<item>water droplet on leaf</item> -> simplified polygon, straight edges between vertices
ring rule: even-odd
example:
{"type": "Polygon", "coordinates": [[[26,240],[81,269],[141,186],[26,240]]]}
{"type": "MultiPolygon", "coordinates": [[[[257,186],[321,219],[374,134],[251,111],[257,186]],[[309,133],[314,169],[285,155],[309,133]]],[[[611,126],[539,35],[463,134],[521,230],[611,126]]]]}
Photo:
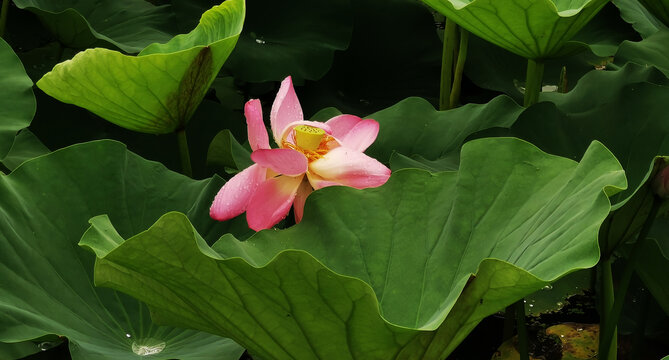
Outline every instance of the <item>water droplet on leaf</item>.
{"type": "Polygon", "coordinates": [[[157,340],[151,339],[146,340],[141,342],[142,343],[133,342],[131,346],[133,352],[138,355],[142,356],[146,356],[150,355],[157,354],[163,351],[166,345],[166,342],[161,342],[157,340]]]}

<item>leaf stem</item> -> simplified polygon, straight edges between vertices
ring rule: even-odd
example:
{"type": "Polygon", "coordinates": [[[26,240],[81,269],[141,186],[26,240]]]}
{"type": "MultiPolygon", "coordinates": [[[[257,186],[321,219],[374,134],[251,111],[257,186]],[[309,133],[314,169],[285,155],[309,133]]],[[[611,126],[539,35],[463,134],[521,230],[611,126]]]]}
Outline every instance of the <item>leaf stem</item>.
{"type": "Polygon", "coordinates": [[[3,0],[2,2],[2,6],[0,10],[0,38],[4,38],[5,28],[6,26],[7,16],[9,5],[9,0],[3,0]]]}
{"type": "MultiPolygon", "coordinates": [[[[599,266],[600,270],[600,278],[601,310],[600,329],[604,329],[608,327],[612,319],[608,315],[613,308],[614,298],[614,288],[612,272],[612,260],[610,257],[601,261],[599,266]]],[[[605,351],[603,347],[604,346],[603,337],[603,332],[600,332],[599,354],[597,358],[604,360],[611,360],[604,356],[608,353],[612,353],[615,354],[617,346],[617,341],[613,340],[605,351]]],[[[617,337],[616,331],[614,325],[614,333],[612,338],[617,337]]]]}
{"type": "Polygon", "coordinates": [[[190,158],[187,140],[187,137],[185,129],[182,129],[177,131],[178,144],[180,153],[180,157],[182,166],[182,171],[184,175],[191,177],[193,176],[190,158]]]}
{"type": "Polygon", "coordinates": [[[460,35],[460,40],[458,50],[458,54],[457,61],[453,78],[453,82],[450,97],[450,104],[449,108],[455,108],[459,102],[460,95],[461,91],[461,85],[463,73],[467,55],[468,45],[469,32],[463,28],[459,27],[460,35]]]}
{"type": "MultiPolygon", "coordinates": [[[[662,201],[656,196],[654,196],[651,209],[628,256],[623,273],[619,281],[617,291],[609,297],[604,299],[609,301],[613,300],[611,305],[602,309],[603,319],[603,324],[600,336],[599,353],[599,359],[604,360],[613,360],[617,359],[616,333],[616,327],[619,319],[630,282],[635,270],[635,265],[640,255],[640,243],[645,240],[659,211],[662,201]]],[[[610,259],[605,261],[608,266],[610,272],[610,259]]],[[[612,279],[608,279],[611,281],[611,293],[613,288],[612,279]]]]}
{"type": "Polygon", "coordinates": [[[529,355],[528,336],[527,329],[525,323],[525,310],[524,299],[520,299],[520,300],[513,304],[515,311],[516,325],[518,337],[518,351],[520,356],[519,359],[522,360],[529,360],[529,355]]]}
{"type": "Polygon", "coordinates": [[[538,102],[540,92],[541,92],[544,68],[544,64],[541,60],[528,59],[524,99],[524,106],[528,107],[538,102]]]}
{"type": "Polygon", "coordinates": [[[439,110],[445,110],[449,109],[451,95],[454,57],[456,39],[457,29],[456,23],[449,19],[446,19],[443,41],[442,63],[440,87],[439,110]]]}

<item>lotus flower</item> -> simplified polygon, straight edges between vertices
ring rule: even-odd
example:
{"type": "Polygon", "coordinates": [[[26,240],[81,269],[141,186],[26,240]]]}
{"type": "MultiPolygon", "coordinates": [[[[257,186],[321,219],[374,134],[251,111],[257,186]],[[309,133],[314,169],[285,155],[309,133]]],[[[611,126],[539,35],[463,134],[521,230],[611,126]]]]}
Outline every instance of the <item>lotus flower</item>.
{"type": "Polygon", "coordinates": [[[248,129],[248,139],[253,152],[250,157],[255,163],[230,179],[217,194],[210,209],[210,216],[218,221],[228,220],[246,211],[248,226],[255,231],[270,228],[286,216],[293,204],[296,223],[301,220],[306,199],[313,190],[335,185],[349,186],[359,189],[380,186],[386,182],[392,172],[385,166],[362,152],[376,139],[379,129],[379,122],[350,115],[339,115],[324,123],[304,120],[302,110],[292,84],[291,78],[287,77],[282,83],[271,109],[270,120],[274,139],[280,148],[270,149],[268,134],[264,125],[260,101],[256,99],[248,101],[245,106],[245,113],[248,129]]]}

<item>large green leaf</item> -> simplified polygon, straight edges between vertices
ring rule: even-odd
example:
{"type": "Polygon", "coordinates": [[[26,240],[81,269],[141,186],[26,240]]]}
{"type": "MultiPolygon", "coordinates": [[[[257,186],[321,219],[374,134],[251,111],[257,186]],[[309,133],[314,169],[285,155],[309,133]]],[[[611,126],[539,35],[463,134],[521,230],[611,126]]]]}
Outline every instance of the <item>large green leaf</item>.
{"type": "Polygon", "coordinates": [[[230,340],[194,331],[155,326],[151,321],[147,309],[139,302],[122,294],[93,287],[93,255],[75,245],[86,228],[88,219],[95,215],[106,214],[115,221],[121,234],[133,234],[147,227],[166,211],[177,210],[188,213],[198,224],[198,228],[209,238],[217,238],[228,224],[218,224],[208,219],[206,208],[221,184],[221,180],[195,181],[169,171],[159,164],[147,161],[127,151],[120,142],[100,141],[69,147],[24,163],[8,175],[0,176],[0,257],[0,341],[10,342],[36,338],[46,334],[58,334],[68,338],[73,359],[138,359],[141,346],[165,344],[164,350],[155,358],[222,359],[237,359],[243,350],[230,340]]]}
{"type": "Polygon", "coordinates": [[[500,96],[485,104],[468,104],[461,107],[445,111],[437,111],[432,105],[422,98],[408,98],[388,108],[365,117],[377,120],[380,124],[380,130],[377,139],[368,149],[367,153],[383,162],[389,162],[394,151],[407,156],[431,160],[449,157],[457,160],[462,144],[470,134],[491,127],[506,127],[513,124],[523,109],[510,98],[505,96],[500,96]]]}
{"type": "Polygon", "coordinates": [[[630,62],[646,66],[654,66],[660,70],[669,78],[669,51],[667,51],[667,45],[669,42],[669,29],[663,29],[639,42],[634,42],[626,41],[622,43],[615,57],[617,63],[622,64],[630,62]]]}
{"type": "Polygon", "coordinates": [[[32,88],[33,83],[27,75],[21,62],[12,49],[1,37],[0,40],[0,86],[3,90],[0,100],[0,159],[4,158],[10,150],[18,131],[29,126],[36,109],[36,103],[32,88]]]}
{"type": "Polygon", "coordinates": [[[174,24],[174,15],[169,6],[155,6],[146,1],[138,0],[117,0],[113,1],[95,0],[13,0],[17,7],[28,10],[36,14],[45,26],[65,45],[77,48],[84,48],[110,44],[128,53],[137,53],[150,43],[168,41],[175,31],[174,24]]]}
{"type": "Polygon", "coordinates": [[[612,0],[612,3],[616,5],[620,10],[620,14],[623,19],[632,25],[641,36],[645,38],[653,34],[659,30],[668,28],[661,21],[656,18],[637,0],[612,0]]]}
{"type": "Polygon", "coordinates": [[[662,21],[665,25],[669,26],[669,0],[639,0],[653,15],[662,21]]]}
{"type": "Polygon", "coordinates": [[[501,132],[503,136],[516,136],[527,140],[548,152],[575,159],[584,151],[593,139],[601,141],[616,155],[625,169],[630,185],[628,189],[617,196],[614,202],[620,202],[631,196],[644,181],[654,157],[659,154],[669,154],[669,114],[666,110],[665,99],[669,98],[669,81],[662,73],[651,67],[628,64],[618,71],[593,71],[585,75],[573,90],[566,94],[552,93],[543,93],[541,99],[550,102],[541,102],[524,111],[508,132],[501,132]]]}
{"type": "Polygon", "coordinates": [[[3,165],[10,170],[17,168],[20,164],[29,159],[46,154],[50,151],[32,132],[27,129],[23,129],[17,134],[9,151],[5,157],[0,160],[3,165]]]}
{"type": "Polygon", "coordinates": [[[574,1],[566,0],[422,0],[426,3],[467,30],[482,38],[521,56],[532,59],[540,59],[553,56],[563,51],[569,40],[606,4],[607,0],[578,0],[574,1]]]}
{"type": "Polygon", "coordinates": [[[191,33],[179,35],[164,44],[153,44],[147,47],[137,56],[127,56],[115,51],[99,48],[89,49],[76,55],[73,59],[57,65],[36,83],[42,90],[61,101],[83,107],[113,123],[131,130],[150,133],[169,133],[184,128],[223,64],[234,47],[242,27],[244,16],[244,0],[228,0],[204,13],[198,26],[191,33]]]}
{"type": "MultiPolygon", "coordinates": [[[[262,231],[243,243],[228,234],[209,249],[182,213],[168,213],[149,229],[118,245],[102,242],[98,236],[84,236],[80,245],[92,248],[99,257],[95,267],[96,284],[113,287],[148,302],[156,321],[195,328],[232,337],[260,358],[273,359],[391,359],[443,359],[483,318],[569,272],[593,266],[598,260],[597,229],[611,208],[603,189],[611,193],[625,186],[625,177],[615,157],[599,143],[593,143],[579,163],[540,152],[535,146],[517,139],[484,139],[465,143],[459,172],[430,173],[418,170],[397,171],[383,187],[361,190],[334,186],[315,192],[308,198],[302,223],[288,229],[262,231]]],[[[111,222],[97,229],[113,232],[111,222]]]]}
{"type": "MultiPolygon", "coordinates": [[[[566,68],[566,90],[571,89],[583,75],[597,66],[607,62],[609,57],[615,54],[620,43],[625,40],[636,39],[636,33],[630,26],[620,19],[619,10],[614,6],[608,3],[586,26],[578,32],[573,39],[588,45],[589,49],[568,56],[546,59],[543,80],[546,91],[557,91],[560,80],[562,68],[566,68]]],[[[474,36],[470,36],[468,47],[468,54],[465,70],[466,76],[477,85],[484,88],[503,92],[522,103],[523,99],[526,74],[527,60],[506,50],[474,36]]]]}

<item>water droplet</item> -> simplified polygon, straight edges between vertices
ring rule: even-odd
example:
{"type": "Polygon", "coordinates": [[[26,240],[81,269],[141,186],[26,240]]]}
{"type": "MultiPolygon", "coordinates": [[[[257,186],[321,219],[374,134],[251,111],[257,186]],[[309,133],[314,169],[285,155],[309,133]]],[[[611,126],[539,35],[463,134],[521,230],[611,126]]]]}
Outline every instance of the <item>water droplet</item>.
{"type": "Polygon", "coordinates": [[[566,336],[562,334],[561,336],[560,334],[560,337],[564,337],[566,336]]]}
{"type": "Polygon", "coordinates": [[[261,38],[256,38],[255,41],[258,44],[266,44],[266,41],[261,38]]]}
{"type": "Polygon", "coordinates": [[[527,300],[524,299],[523,302],[526,303],[527,303],[527,300]]]}
{"type": "Polygon", "coordinates": [[[534,307],[534,304],[529,304],[530,309],[531,308],[534,307]]]}
{"type": "Polygon", "coordinates": [[[42,351],[46,351],[52,348],[57,344],[53,342],[41,342],[37,344],[38,349],[42,351]]]}
{"type": "Polygon", "coordinates": [[[147,339],[140,344],[133,342],[131,346],[133,352],[138,355],[142,356],[146,356],[150,355],[157,354],[163,351],[166,345],[165,342],[161,342],[157,340],[151,339],[147,339]]]}
{"type": "Polygon", "coordinates": [[[553,288],[554,287],[550,284],[546,285],[543,288],[543,290],[552,290],[553,288]]]}
{"type": "Polygon", "coordinates": [[[124,335],[128,338],[131,338],[131,334],[127,333],[124,335]]]}
{"type": "Polygon", "coordinates": [[[583,328],[577,328],[577,331],[583,331],[583,328]]]}
{"type": "Polygon", "coordinates": [[[557,304],[555,304],[559,307],[562,307],[563,305],[563,303],[561,302],[557,302],[557,304]]]}

